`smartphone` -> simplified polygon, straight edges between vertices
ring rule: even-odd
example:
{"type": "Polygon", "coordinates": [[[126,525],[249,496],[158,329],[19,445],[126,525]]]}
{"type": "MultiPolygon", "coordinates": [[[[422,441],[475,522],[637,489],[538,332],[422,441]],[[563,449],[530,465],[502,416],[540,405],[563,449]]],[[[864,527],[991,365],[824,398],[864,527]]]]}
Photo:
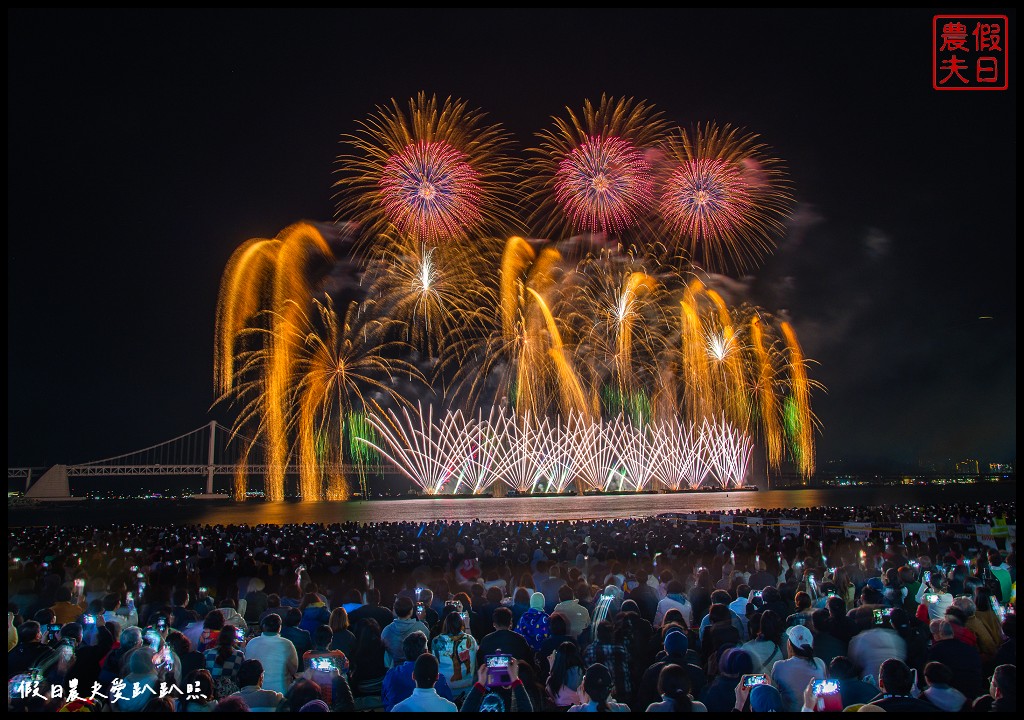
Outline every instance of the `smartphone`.
{"type": "Polygon", "coordinates": [[[420,599],[422,591],[422,588],[417,586],[415,589],[415,597],[418,601],[420,599]]]}
{"type": "Polygon", "coordinates": [[[757,685],[769,684],[768,676],[764,674],[748,674],[743,676],[743,687],[753,687],[757,685]]]}
{"type": "Polygon", "coordinates": [[[837,681],[831,680],[821,680],[814,683],[813,690],[815,695],[819,696],[833,694],[839,692],[839,685],[837,681]]]}
{"type": "Polygon", "coordinates": [[[314,670],[324,672],[330,672],[337,668],[334,658],[328,657],[315,657],[310,660],[310,667],[314,670]]]}
{"type": "Polygon", "coordinates": [[[156,627],[161,633],[167,630],[167,617],[162,615],[157,617],[156,622],[156,627]]]}
{"type": "Polygon", "coordinates": [[[511,685],[512,679],[508,670],[512,656],[505,654],[495,654],[493,655],[487,655],[485,659],[487,670],[487,685],[504,687],[511,685]]]}
{"type": "Polygon", "coordinates": [[[208,588],[206,587],[199,587],[199,594],[204,595],[208,594],[208,588]]]}
{"type": "Polygon", "coordinates": [[[999,619],[1000,623],[1004,622],[1006,618],[1006,611],[995,596],[990,596],[990,604],[992,609],[996,614],[999,619]]]}
{"type": "Polygon", "coordinates": [[[873,611],[874,621],[876,625],[886,625],[888,619],[891,615],[893,611],[893,608],[887,608],[883,609],[876,609],[873,611]]]}
{"type": "Polygon", "coordinates": [[[922,578],[925,583],[930,583],[931,581],[931,572],[929,571],[924,571],[922,575],[922,578]]]}
{"type": "Polygon", "coordinates": [[[470,618],[468,612],[459,612],[459,615],[463,622],[464,628],[468,632],[470,625],[470,618]]]}
{"type": "Polygon", "coordinates": [[[761,590],[755,590],[753,593],[753,597],[759,598],[763,597],[763,591],[761,590]]]}
{"type": "Polygon", "coordinates": [[[162,638],[159,632],[153,627],[147,627],[143,634],[144,644],[157,652],[161,650],[162,638]]]}
{"type": "Polygon", "coordinates": [[[416,602],[415,609],[416,615],[419,616],[423,614],[425,610],[425,604],[422,602],[416,602]]]}
{"type": "Polygon", "coordinates": [[[132,592],[127,590],[126,595],[126,600],[128,604],[133,604],[134,602],[134,596],[132,592]]]}
{"type": "Polygon", "coordinates": [[[938,594],[929,594],[925,596],[927,603],[934,604],[938,602],[939,598],[938,594]]]}
{"type": "Polygon", "coordinates": [[[59,624],[50,624],[46,626],[47,628],[47,632],[51,634],[55,635],[61,631],[62,626],[59,624]]]}
{"type": "Polygon", "coordinates": [[[86,625],[96,625],[96,616],[91,614],[86,614],[82,616],[83,624],[86,625]]]}
{"type": "Polygon", "coordinates": [[[246,629],[242,627],[236,627],[236,637],[239,642],[244,642],[246,635],[246,629]]]}

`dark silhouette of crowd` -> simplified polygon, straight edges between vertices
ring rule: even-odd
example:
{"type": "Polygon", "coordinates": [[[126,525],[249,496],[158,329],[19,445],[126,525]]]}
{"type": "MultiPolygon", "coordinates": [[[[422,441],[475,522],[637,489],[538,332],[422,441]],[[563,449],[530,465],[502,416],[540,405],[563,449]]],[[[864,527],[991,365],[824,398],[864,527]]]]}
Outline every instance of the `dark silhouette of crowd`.
{"type": "Polygon", "coordinates": [[[128,711],[560,711],[709,712],[832,711],[862,707],[894,711],[1016,711],[1015,537],[999,529],[1016,526],[1013,503],[931,507],[827,508],[799,511],[745,510],[723,525],[717,515],[571,522],[504,522],[300,525],[162,526],[153,522],[102,527],[30,527],[9,529],[9,711],[103,710],[128,711]],[[937,523],[925,536],[903,533],[900,523],[937,523]],[[843,522],[872,522],[871,530],[844,528],[843,522]],[[977,536],[975,524],[992,525],[992,535],[977,536]]]}

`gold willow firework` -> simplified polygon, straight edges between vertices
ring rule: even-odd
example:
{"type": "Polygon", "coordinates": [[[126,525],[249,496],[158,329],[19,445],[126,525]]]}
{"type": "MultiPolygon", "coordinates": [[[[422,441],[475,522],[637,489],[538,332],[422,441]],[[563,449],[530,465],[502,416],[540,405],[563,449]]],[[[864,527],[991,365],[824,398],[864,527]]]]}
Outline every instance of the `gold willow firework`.
{"type": "Polygon", "coordinates": [[[646,102],[609,97],[557,119],[521,165],[506,157],[507,135],[462,101],[419,95],[404,107],[394,100],[344,140],[348,153],[339,157],[337,218],[358,229],[356,244],[340,264],[317,227],[292,225],[273,240],[253,239],[235,251],[225,270],[218,303],[214,377],[218,398],[239,404],[236,432],[246,426],[256,438],[236,477],[235,496],[244,497],[247,485],[242,466],[259,451],[267,456],[266,498],[282,499],[286,472],[295,472],[303,499],[346,499],[349,491],[344,467],[378,450],[426,492],[591,489],[699,486],[710,472],[724,488],[744,484],[755,439],[761,441],[769,468],[791,461],[805,477],[814,471],[814,418],[805,358],[792,327],[749,305],[730,306],[706,270],[744,268],[771,250],[792,202],[781,165],[751,133],[710,124],[676,130],[646,102]],[[379,440],[345,436],[356,416],[379,440]],[[332,265],[355,269],[347,286],[332,265]]]}

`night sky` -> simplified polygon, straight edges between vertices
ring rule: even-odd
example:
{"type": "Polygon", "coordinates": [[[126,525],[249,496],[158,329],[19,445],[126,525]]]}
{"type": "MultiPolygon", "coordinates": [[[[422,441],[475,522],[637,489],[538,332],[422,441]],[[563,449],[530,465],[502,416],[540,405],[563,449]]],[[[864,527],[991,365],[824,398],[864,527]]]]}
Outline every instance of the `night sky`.
{"type": "Polygon", "coordinates": [[[218,12],[8,11],[8,466],[85,462],[149,446],[206,424],[211,416],[214,317],[219,279],[232,250],[249,237],[272,237],[294,221],[333,219],[332,181],[340,136],[393,97],[403,102],[418,91],[461,97],[505,125],[523,148],[556,116],[604,93],[645,98],[681,126],[711,119],[755,131],[787,163],[797,204],[786,238],[746,283],[750,301],[789,315],[827,393],[816,393],[813,407],[820,418],[819,467],[838,457],[862,467],[897,467],[945,457],[1015,462],[1015,286],[1016,24],[1010,10],[1010,90],[1003,92],[935,92],[930,75],[932,11],[739,12],[536,11],[218,12]]]}

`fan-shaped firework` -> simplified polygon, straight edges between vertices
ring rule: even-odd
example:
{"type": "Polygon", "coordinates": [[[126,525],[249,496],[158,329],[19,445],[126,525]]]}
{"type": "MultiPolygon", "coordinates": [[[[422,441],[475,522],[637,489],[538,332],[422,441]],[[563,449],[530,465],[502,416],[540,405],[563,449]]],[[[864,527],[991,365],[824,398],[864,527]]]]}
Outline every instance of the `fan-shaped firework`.
{"type": "Polygon", "coordinates": [[[577,231],[617,233],[636,227],[653,209],[653,169],[647,155],[660,139],[666,125],[650,105],[630,99],[616,99],[603,96],[596,109],[588,100],[580,116],[568,108],[568,118],[553,118],[555,127],[539,134],[540,143],[529,166],[527,182],[536,208],[532,224],[545,237],[563,238],[577,231]]]}
{"type": "Polygon", "coordinates": [[[688,252],[691,258],[707,267],[717,267],[731,264],[740,268],[767,252],[783,229],[782,222],[788,211],[790,200],[781,164],[765,155],[766,149],[755,136],[727,126],[722,128],[708,124],[689,131],[681,130],[667,142],[667,176],[659,188],[657,206],[667,231],[681,250],[688,252]]]}
{"type": "MultiPolygon", "coordinates": [[[[405,107],[393,101],[346,139],[348,154],[340,157],[338,215],[361,234],[352,252],[319,284],[343,238],[327,241],[312,225],[295,225],[273,240],[252,240],[237,251],[225,271],[218,308],[214,379],[218,394],[242,405],[235,428],[256,426],[253,436],[267,443],[267,498],[283,497],[285,472],[298,467],[300,494],[308,499],[345,497],[344,457],[379,452],[426,493],[603,491],[698,488],[710,477],[724,488],[745,483],[755,441],[763,442],[770,469],[790,459],[802,475],[813,473],[815,425],[805,359],[793,329],[757,307],[729,305],[726,279],[700,271],[701,266],[741,267],[770,248],[790,203],[783,171],[753,135],[709,124],[666,138],[666,123],[647,103],[607,97],[554,121],[524,167],[532,215],[518,220],[507,186],[506,136],[463,102],[419,95],[405,107]],[[417,417],[400,407],[423,395],[412,381],[427,384],[432,404],[417,417]],[[345,313],[311,299],[327,288],[345,313]],[[503,231],[531,225],[536,240],[503,231]],[[367,413],[359,434],[352,430],[352,413],[367,413]]],[[[238,476],[236,498],[245,493],[245,478],[238,476]]]]}
{"type": "Polygon", "coordinates": [[[441,103],[421,92],[404,111],[396,100],[365,122],[360,133],[343,138],[351,153],[339,157],[337,217],[359,222],[364,228],[364,237],[371,239],[390,226],[412,242],[433,244],[465,238],[475,231],[507,229],[510,217],[506,181],[508,165],[502,154],[507,144],[505,133],[496,125],[484,125],[482,112],[468,109],[466,101],[448,99],[441,103]]]}

